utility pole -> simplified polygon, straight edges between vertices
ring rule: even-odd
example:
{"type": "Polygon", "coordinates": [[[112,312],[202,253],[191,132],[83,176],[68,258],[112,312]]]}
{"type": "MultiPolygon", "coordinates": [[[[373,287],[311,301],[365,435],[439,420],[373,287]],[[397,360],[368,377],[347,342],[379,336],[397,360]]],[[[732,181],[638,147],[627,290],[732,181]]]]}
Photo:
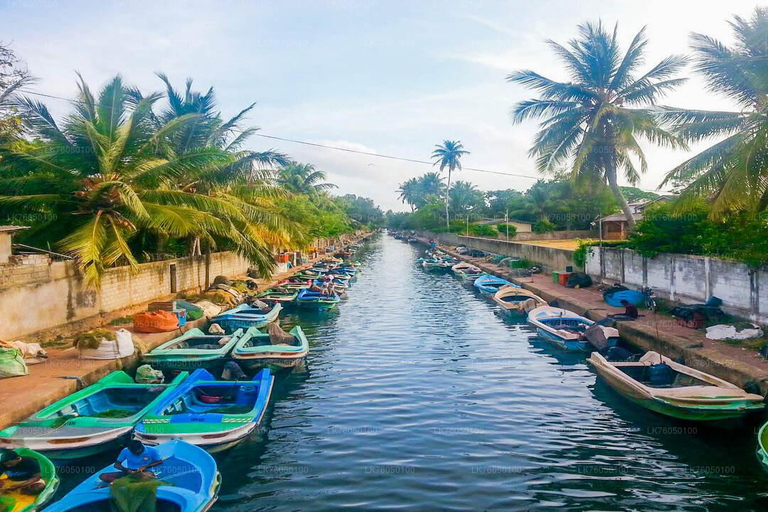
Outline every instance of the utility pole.
{"type": "Polygon", "coordinates": [[[469,234],[469,215],[467,215],[466,218],[466,235],[468,238],[469,234]]]}
{"type": "Polygon", "coordinates": [[[509,240],[509,226],[508,207],[505,213],[505,221],[506,233],[506,237],[507,243],[509,240]]]}

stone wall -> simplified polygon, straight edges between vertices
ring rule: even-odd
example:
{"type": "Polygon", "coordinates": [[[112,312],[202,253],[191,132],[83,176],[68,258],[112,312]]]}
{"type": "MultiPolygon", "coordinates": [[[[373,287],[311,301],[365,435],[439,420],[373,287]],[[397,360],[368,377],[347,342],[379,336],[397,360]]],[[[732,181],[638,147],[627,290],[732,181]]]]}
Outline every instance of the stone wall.
{"type": "MultiPolygon", "coordinates": [[[[599,236],[596,232],[584,230],[571,230],[569,231],[552,231],[544,233],[524,232],[518,232],[515,237],[510,237],[510,242],[517,241],[552,240],[590,239],[595,239],[599,236]]],[[[506,240],[505,232],[502,230],[498,236],[499,239],[506,240]]]]}
{"type": "Polygon", "coordinates": [[[653,258],[647,258],[631,250],[593,247],[587,255],[586,272],[598,280],[620,282],[634,288],[645,286],[651,286],[658,296],[682,303],[702,303],[712,295],[724,300],[723,309],[735,315],[765,324],[768,323],[768,267],[756,270],[741,262],[700,256],[669,254],[663,254],[653,258]]]}
{"type": "MultiPolygon", "coordinates": [[[[105,272],[101,288],[97,290],[86,288],[73,262],[55,262],[45,266],[47,270],[45,278],[28,279],[24,267],[38,267],[27,265],[7,265],[20,284],[0,288],[0,310],[3,314],[0,326],[0,339],[16,339],[22,336],[102,314],[127,308],[167,297],[178,291],[200,289],[206,285],[206,267],[205,256],[175,259],[141,264],[136,272],[127,267],[112,268],[105,272]],[[175,286],[172,290],[172,275],[175,271],[175,286]]],[[[245,274],[249,265],[247,261],[233,253],[223,252],[210,255],[209,280],[218,275],[235,276],[245,274]]]]}
{"type": "Polygon", "coordinates": [[[545,271],[563,270],[568,266],[572,266],[578,270],[582,269],[573,262],[573,250],[526,244],[510,241],[485,238],[460,236],[452,233],[445,233],[435,234],[424,232],[419,235],[428,239],[433,238],[438,240],[441,244],[454,246],[461,245],[480,250],[515,257],[524,258],[543,267],[545,271]]]}

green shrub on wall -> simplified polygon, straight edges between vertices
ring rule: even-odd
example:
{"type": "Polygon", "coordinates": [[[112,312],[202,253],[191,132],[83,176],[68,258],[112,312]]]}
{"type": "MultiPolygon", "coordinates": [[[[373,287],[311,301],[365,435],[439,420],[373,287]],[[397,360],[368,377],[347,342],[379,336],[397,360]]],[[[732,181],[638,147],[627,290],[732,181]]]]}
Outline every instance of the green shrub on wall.
{"type": "Polygon", "coordinates": [[[507,233],[510,238],[514,238],[517,234],[517,230],[516,226],[503,223],[501,223],[496,226],[496,228],[498,231],[499,235],[507,237],[507,233]]]}

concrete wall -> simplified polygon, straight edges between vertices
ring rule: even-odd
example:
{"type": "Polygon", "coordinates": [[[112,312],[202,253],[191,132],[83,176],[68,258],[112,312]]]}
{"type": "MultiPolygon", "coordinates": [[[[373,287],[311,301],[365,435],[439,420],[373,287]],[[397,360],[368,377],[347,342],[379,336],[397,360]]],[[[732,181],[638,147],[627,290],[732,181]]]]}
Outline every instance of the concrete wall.
{"type": "MultiPolygon", "coordinates": [[[[78,273],[74,262],[54,262],[48,266],[48,279],[4,288],[0,292],[0,310],[3,314],[0,326],[0,339],[8,340],[108,312],[115,311],[162,298],[171,294],[171,266],[175,264],[176,280],[176,291],[198,289],[205,286],[206,274],[205,256],[176,259],[142,264],[137,272],[132,272],[127,266],[106,270],[100,290],[87,289],[78,273]]],[[[224,252],[211,254],[209,275],[211,280],[218,275],[234,276],[245,274],[249,265],[246,260],[232,253],[224,252]]],[[[9,268],[22,272],[24,265],[9,268]]]]}
{"type": "Polygon", "coordinates": [[[533,263],[541,265],[546,271],[559,270],[564,270],[566,266],[572,266],[576,269],[581,270],[573,261],[573,250],[563,249],[519,243],[509,241],[475,237],[460,236],[452,233],[435,234],[423,231],[420,236],[427,239],[432,238],[439,240],[441,244],[454,246],[461,245],[488,252],[527,259],[533,263]]]}
{"type": "Polygon", "coordinates": [[[652,258],[646,258],[631,250],[593,247],[587,255],[586,272],[599,280],[620,282],[632,287],[651,286],[658,296],[682,303],[701,303],[711,296],[716,296],[724,301],[723,309],[735,315],[765,324],[768,320],[768,268],[755,270],[740,262],[700,256],[665,254],[652,258]]]}

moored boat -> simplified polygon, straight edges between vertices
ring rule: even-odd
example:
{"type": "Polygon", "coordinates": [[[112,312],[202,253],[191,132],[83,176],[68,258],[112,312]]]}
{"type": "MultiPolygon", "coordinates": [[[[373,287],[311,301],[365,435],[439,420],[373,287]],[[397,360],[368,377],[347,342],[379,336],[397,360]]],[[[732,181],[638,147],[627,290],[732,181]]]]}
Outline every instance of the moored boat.
{"type": "Polygon", "coordinates": [[[225,450],[237,444],[250,434],[261,422],[270,398],[274,378],[269,369],[262,370],[250,381],[219,381],[206,370],[198,369],[172,393],[157,403],[137,426],[135,432],[136,438],[146,444],[155,445],[172,440],[181,440],[204,448],[212,453],[225,450]]]}
{"type": "Polygon", "coordinates": [[[518,286],[504,279],[488,274],[482,274],[475,280],[473,284],[483,295],[492,296],[505,286],[518,286]]]}
{"type": "Polygon", "coordinates": [[[483,274],[483,272],[479,267],[465,262],[461,262],[452,266],[451,269],[454,274],[464,282],[469,284],[473,284],[475,280],[483,274]]]}
{"type": "Polygon", "coordinates": [[[529,311],[527,318],[528,323],[535,327],[540,338],[553,342],[561,348],[571,351],[581,351],[588,352],[595,348],[601,349],[615,346],[619,338],[618,330],[612,327],[600,325],[569,310],[547,306],[541,306],[529,311]]]}
{"type": "MultiPolygon", "coordinates": [[[[182,441],[171,441],[155,447],[164,461],[151,470],[162,484],[157,488],[155,505],[158,512],[203,512],[209,510],[217,499],[221,481],[221,477],[214,458],[203,449],[182,441]]],[[[100,474],[115,472],[114,465],[109,465],[91,476],[68,493],[60,500],[47,507],[45,512],[111,512],[114,506],[111,496],[111,488],[100,479],[100,474]]]]}
{"type": "Polygon", "coordinates": [[[268,333],[264,333],[256,329],[250,329],[248,338],[237,344],[232,352],[232,359],[247,369],[253,369],[265,366],[271,366],[283,368],[293,367],[306,357],[309,351],[308,341],[301,327],[296,326],[282,339],[276,339],[277,337],[268,333]]]}
{"type": "Polygon", "coordinates": [[[505,286],[498,291],[493,297],[494,302],[497,304],[502,312],[507,315],[523,315],[538,307],[547,305],[546,301],[532,292],[523,288],[515,286],[505,286]]]}
{"type": "Polygon", "coordinates": [[[25,447],[40,452],[53,459],[72,459],[84,457],[107,450],[117,445],[151,409],[153,405],[166,396],[188,376],[188,372],[181,372],[170,384],[137,384],[124,372],[117,370],[89,386],[50,405],[18,424],[0,431],[0,447],[12,448],[25,447]]]}
{"type": "Polygon", "coordinates": [[[251,327],[262,327],[277,320],[282,309],[281,303],[275,303],[270,311],[263,311],[258,308],[246,304],[242,304],[234,308],[224,312],[211,319],[211,323],[215,323],[219,325],[227,332],[233,332],[239,329],[247,329],[251,327]]]}
{"type": "Polygon", "coordinates": [[[302,307],[309,308],[313,308],[330,309],[335,307],[340,302],[341,298],[338,294],[328,295],[324,295],[320,292],[312,291],[308,289],[301,289],[295,302],[302,307]]]}
{"type": "Polygon", "coordinates": [[[698,421],[711,421],[738,418],[751,411],[763,410],[764,405],[762,396],[748,393],[734,384],[676,362],[653,351],[645,353],[637,362],[611,362],[595,351],[587,360],[595,369],[598,375],[612,388],[626,398],[643,407],[664,415],[680,419],[698,421]]]}
{"type": "Polygon", "coordinates": [[[284,306],[293,302],[294,302],[298,294],[298,290],[287,288],[277,287],[265,291],[257,295],[258,299],[268,304],[280,303],[284,306]]]}
{"type": "Polygon", "coordinates": [[[175,370],[203,368],[213,369],[222,366],[236,344],[247,332],[243,329],[238,329],[230,335],[207,335],[201,330],[196,328],[188,331],[182,335],[159,346],[142,356],[143,360],[156,369],[165,370],[175,370]]]}
{"type": "Polygon", "coordinates": [[[7,491],[2,494],[3,502],[0,506],[5,506],[4,510],[7,512],[35,512],[41,509],[53,496],[58,488],[60,482],[54,465],[51,460],[42,454],[27,448],[18,448],[14,451],[21,457],[34,459],[40,467],[40,477],[46,485],[41,492],[35,495],[25,493],[18,491],[7,491]]]}
{"type": "Polygon", "coordinates": [[[422,267],[425,271],[432,272],[447,272],[451,269],[452,263],[438,259],[427,259],[422,262],[422,267]]]}

